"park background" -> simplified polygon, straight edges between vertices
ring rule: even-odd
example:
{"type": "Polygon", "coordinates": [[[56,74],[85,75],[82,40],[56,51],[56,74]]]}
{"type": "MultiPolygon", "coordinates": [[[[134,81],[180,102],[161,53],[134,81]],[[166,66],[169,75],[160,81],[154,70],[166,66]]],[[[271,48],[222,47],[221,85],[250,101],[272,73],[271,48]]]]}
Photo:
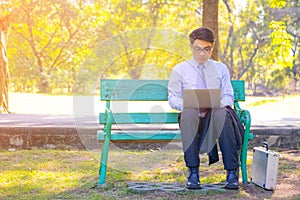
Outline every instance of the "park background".
{"type": "Polygon", "coordinates": [[[299,1],[295,0],[217,1],[194,1],[108,0],[99,1],[85,0],[70,0],[66,1],[52,0],[31,1],[21,0],[0,0],[0,17],[2,25],[2,43],[7,42],[2,51],[1,98],[8,96],[8,91],[14,92],[58,94],[99,94],[99,80],[104,78],[153,79],[168,79],[172,68],[179,62],[192,57],[188,41],[188,34],[194,29],[202,25],[206,25],[214,30],[217,36],[216,48],[212,57],[224,63],[228,66],[232,79],[245,79],[247,95],[276,95],[299,94],[300,63],[299,44],[300,36],[299,23],[299,1]]]}
{"type": "MultiPolygon", "coordinates": [[[[211,0],[155,0],[0,0],[1,39],[0,110],[4,113],[11,111],[17,114],[49,114],[57,116],[74,114],[74,98],[83,95],[94,100],[95,106],[92,114],[96,115],[102,107],[97,103],[99,99],[99,81],[103,78],[130,79],[168,79],[172,68],[179,62],[192,57],[187,39],[190,31],[203,25],[208,26],[218,33],[217,45],[213,57],[224,63],[228,66],[232,79],[240,79],[246,81],[246,101],[242,107],[250,110],[254,124],[270,126],[266,121],[276,125],[289,125],[290,121],[282,121],[283,116],[287,119],[299,119],[299,78],[300,72],[299,37],[300,13],[298,0],[257,0],[253,1],[225,0],[221,1],[211,0]]],[[[128,192],[124,181],[138,180],[124,171],[112,170],[109,174],[109,188],[97,191],[90,188],[97,180],[98,161],[99,153],[95,154],[67,147],[70,151],[33,148],[26,151],[17,151],[13,148],[8,151],[1,151],[0,198],[25,199],[105,199],[164,198],[169,199],[199,198],[197,194],[178,195],[174,193],[157,193],[141,196],[128,192]]],[[[181,151],[164,154],[156,149],[151,149],[154,155],[149,161],[149,151],[137,152],[117,152],[111,156],[115,166],[120,165],[119,158],[127,159],[131,162],[135,161],[137,156],[143,157],[141,166],[146,168],[153,163],[153,171],[147,171],[137,178],[142,181],[185,181],[185,168],[180,159],[181,151]],[[162,165],[168,168],[160,168],[156,165],[162,165]],[[157,159],[164,160],[157,164],[157,159]]],[[[278,189],[275,193],[263,191],[253,187],[245,187],[238,193],[228,193],[228,198],[260,199],[264,198],[295,199],[299,196],[299,150],[282,151],[278,189]]],[[[203,174],[210,175],[200,179],[204,183],[224,179],[221,165],[211,168],[202,167],[203,174]]],[[[224,194],[209,194],[206,198],[224,198],[224,194]]],[[[1,119],[8,115],[2,114],[1,119]]]]}

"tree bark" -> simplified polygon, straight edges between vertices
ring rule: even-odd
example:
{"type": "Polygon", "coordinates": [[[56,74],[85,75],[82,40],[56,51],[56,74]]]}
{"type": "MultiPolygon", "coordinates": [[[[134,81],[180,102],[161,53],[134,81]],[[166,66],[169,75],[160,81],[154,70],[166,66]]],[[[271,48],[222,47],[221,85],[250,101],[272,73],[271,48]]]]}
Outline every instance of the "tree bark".
{"type": "Polygon", "coordinates": [[[218,52],[219,47],[218,34],[218,0],[203,0],[203,7],[202,26],[205,27],[209,28],[214,32],[215,38],[215,45],[211,58],[215,60],[217,60],[219,59],[218,52]]]}
{"type": "Polygon", "coordinates": [[[8,32],[10,24],[10,15],[6,16],[2,19],[0,19],[0,113],[9,113],[9,109],[8,92],[9,79],[8,60],[7,51],[6,47],[6,43],[8,35],[8,32]]]}

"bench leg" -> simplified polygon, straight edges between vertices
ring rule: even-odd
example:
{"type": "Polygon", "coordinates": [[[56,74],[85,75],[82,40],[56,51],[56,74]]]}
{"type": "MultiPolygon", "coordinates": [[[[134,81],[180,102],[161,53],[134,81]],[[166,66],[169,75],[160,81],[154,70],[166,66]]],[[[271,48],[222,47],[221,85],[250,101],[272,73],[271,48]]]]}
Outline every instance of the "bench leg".
{"type": "Polygon", "coordinates": [[[244,121],[245,129],[243,141],[240,158],[242,174],[242,182],[245,183],[250,183],[248,182],[247,171],[247,160],[248,144],[249,140],[253,138],[253,136],[250,132],[251,118],[250,114],[248,110],[243,110],[240,117],[244,120],[241,121],[244,121]]]}
{"type": "Polygon", "coordinates": [[[248,182],[247,171],[247,153],[248,149],[249,135],[249,130],[245,130],[244,139],[243,143],[240,157],[241,161],[242,178],[242,182],[245,183],[250,183],[248,182]]]}
{"type": "Polygon", "coordinates": [[[110,141],[107,136],[106,138],[105,136],[105,138],[102,149],[100,164],[99,173],[99,179],[98,186],[100,186],[106,183],[106,177],[107,167],[108,153],[109,149],[110,141]]]}
{"type": "Polygon", "coordinates": [[[243,147],[242,151],[241,152],[241,162],[242,178],[242,182],[244,183],[248,183],[247,170],[247,148],[249,147],[245,147],[249,145],[248,144],[244,144],[243,147]]]}

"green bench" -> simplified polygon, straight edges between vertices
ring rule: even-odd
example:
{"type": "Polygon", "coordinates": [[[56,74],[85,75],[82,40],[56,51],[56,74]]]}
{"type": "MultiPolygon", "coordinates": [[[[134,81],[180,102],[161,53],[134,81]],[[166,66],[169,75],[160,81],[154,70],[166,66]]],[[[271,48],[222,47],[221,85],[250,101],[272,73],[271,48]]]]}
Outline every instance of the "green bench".
{"type": "MultiPolygon", "coordinates": [[[[181,141],[180,130],[176,129],[150,130],[136,130],[136,128],[132,130],[112,130],[112,125],[117,124],[178,124],[178,112],[134,113],[116,113],[111,108],[111,104],[115,101],[168,101],[168,80],[109,80],[103,79],[101,82],[101,100],[106,102],[106,107],[105,112],[99,114],[99,122],[104,125],[103,130],[97,131],[97,140],[103,142],[100,163],[98,187],[106,183],[106,178],[108,154],[110,142],[158,142],[181,141]]],[[[250,122],[251,124],[250,113],[246,110],[242,110],[239,105],[238,101],[245,101],[245,94],[244,81],[236,80],[231,81],[234,91],[234,108],[245,128],[245,133],[243,143],[240,154],[240,163],[242,174],[242,179],[244,183],[248,182],[246,165],[247,161],[248,140],[253,138],[253,136],[250,132],[250,122]]]]}

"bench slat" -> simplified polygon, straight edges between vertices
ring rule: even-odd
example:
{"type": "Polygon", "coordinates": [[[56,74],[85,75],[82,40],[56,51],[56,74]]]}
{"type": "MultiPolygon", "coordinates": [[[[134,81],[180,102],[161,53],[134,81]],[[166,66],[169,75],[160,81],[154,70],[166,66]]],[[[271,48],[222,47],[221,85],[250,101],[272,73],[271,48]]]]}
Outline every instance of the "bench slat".
{"type": "MultiPolygon", "coordinates": [[[[178,113],[172,112],[174,113],[113,113],[112,124],[163,124],[178,123],[178,113]]],[[[106,117],[105,113],[100,113],[99,118],[100,125],[101,124],[103,124],[107,123],[106,117]]]]}
{"type": "MultiPolygon", "coordinates": [[[[112,132],[110,141],[122,142],[139,141],[147,142],[148,141],[162,141],[181,140],[181,135],[179,130],[122,130],[120,131],[116,130],[112,132]]],[[[100,141],[104,141],[105,137],[105,135],[102,130],[97,132],[99,142],[100,141]]]]}
{"type": "Polygon", "coordinates": [[[166,101],[168,97],[168,80],[111,80],[101,79],[101,100],[105,101],[106,100],[117,100],[144,101],[166,101]]]}

